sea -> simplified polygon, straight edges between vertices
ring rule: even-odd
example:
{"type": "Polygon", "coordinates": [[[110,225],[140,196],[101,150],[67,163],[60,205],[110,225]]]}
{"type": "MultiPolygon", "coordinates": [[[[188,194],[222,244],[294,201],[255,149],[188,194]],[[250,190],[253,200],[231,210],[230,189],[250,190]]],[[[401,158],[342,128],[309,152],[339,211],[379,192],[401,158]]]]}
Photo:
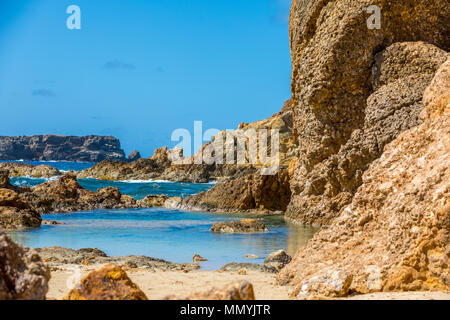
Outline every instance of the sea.
{"type": "MultiPolygon", "coordinates": [[[[65,223],[58,225],[43,225],[41,228],[10,232],[11,237],[16,241],[32,248],[57,246],[75,249],[84,248],[97,248],[112,256],[141,255],[158,258],[177,263],[190,262],[196,253],[209,260],[200,264],[202,270],[215,270],[230,262],[248,262],[262,264],[267,255],[282,248],[292,255],[309,241],[317,230],[315,227],[295,225],[285,221],[283,216],[257,216],[246,214],[234,214],[199,212],[194,212],[161,208],[144,208],[142,209],[127,209],[99,210],[58,214],[43,215],[43,220],[54,220],[65,223]],[[209,231],[214,222],[225,221],[232,221],[253,217],[262,219],[269,231],[263,233],[247,234],[217,234],[209,231]],[[245,255],[254,255],[259,258],[249,259],[245,255]]],[[[82,187],[92,191],[109,186],[118,187],[121,193],[129,195],[139,200],[150,194],[186,197],[212,188],[215,183],[182,183],[178,182],[142,180],[118,181],[106,181],[87,178],[78,180],[82,187]]],[[[91,167],[94,163],[22,161],[36,165],[43,164],[52,166],[64,172],[71,170],[78,171],[91,167]]],[[[17,186],[26,186],[33,187],[44,182],[58,178],[41,179],[26,177],[11,178],[11,183],[17,186]]]]}

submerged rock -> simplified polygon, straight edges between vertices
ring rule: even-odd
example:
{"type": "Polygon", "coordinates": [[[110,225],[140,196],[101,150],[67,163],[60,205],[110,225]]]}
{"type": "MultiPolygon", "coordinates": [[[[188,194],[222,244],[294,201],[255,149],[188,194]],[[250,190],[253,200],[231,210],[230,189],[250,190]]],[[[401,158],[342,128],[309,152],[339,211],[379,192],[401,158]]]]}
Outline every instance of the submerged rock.
{"type": "Polygon", "coordinates": [[[263,223],[255,219],[244,219],[239,221],[221,222],[214,223],[211,229],[211,232],[220,233],[249,233],[264,232],[268,230],[263,223]]]}
{"type": "Polygon", "coordinates": [[[98,270],[92,272],[82,279],[81,282],[66,295],[62,300],[148,300],[148,299],[144,292],[135,284],[131,280],[126,273],[118,265],[109,264],[98,270]]]}
{"type": "Polygon", "coordinates": [[[254,290],[252,284],[246,281],[242,281],[240,282],[236,282],[228,285],[223,288],[213,288],[207,291],[203,292],[195,293],[183,298],[180,298],[175,296],[171,296],[164,298],[167,300],[255,300],[254,290]]]}
{"type": "Polygon", "coordinates": [[[48,289],[48,282],[50,278],[50,271],[47,265],[41,259],[37,253],[31,249],[15,243],[0,229],[0,300],[44,300],[48,289]]]}

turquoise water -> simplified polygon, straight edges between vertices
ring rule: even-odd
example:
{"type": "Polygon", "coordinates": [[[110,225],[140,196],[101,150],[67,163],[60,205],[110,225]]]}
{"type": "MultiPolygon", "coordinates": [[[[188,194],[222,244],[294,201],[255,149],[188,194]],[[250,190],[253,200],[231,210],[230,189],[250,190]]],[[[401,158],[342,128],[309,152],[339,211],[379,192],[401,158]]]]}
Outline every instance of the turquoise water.
{"type": "Polygon", "coordinates": [[[216,234],[209,231],[214,222],[237,220],[247,216],[188,212],[155,208],[149,209],[115,210],[103,210],[65,214],[43,215],[44,219],[63,221],[65,225],[48,226],[44,225],[39,229],[32,229],[25,231],[11,233],[14,240],[31,247],[59,246],[76,249],[90,247],[95,247],[105,251],[109,256],[138,255],[143,255],[160,258],[174,262],[192,262],[192,257],[197,253],[209,260],[201,264],[203,270],[214,270],[229,262],[246,262],[263,263],[264,258],[270,253],[279,249],[286,249],[290,254],[294,254],[299,247],[305,245],[315,232],[314,228],[297,226],[286,223],[281,216],[264,217],[263,221],[268,228],[269,232],[253,234],[216,234]],[[247,254],[256,254],[260,259],[248,259],[243,256],[247,254]]]}
{"type": "Polygon", "coordinates": [[[34,165],[48,165],[53,167],[61,171],[66,171],[70,170],[79,171],[92,167],[95,163],[87,162],[72,162],[50,161],[16,161],[0,160],[0,164],[2,162],[9,162],[28,163],[34,165]]]}
{"type": "MultiPolygon", "coordinates": [[[[254,234],[216,234],[209,231],[214,222],[237,220],[250,217],[247,215],[235,215],[189,212],[160,208],[143,209],[99,210],[93,211],[44,215],[43,220],[57,220],[65,223],[61,225],[43,226],[38,229],[33,229],[11,233],[14,240],[30,247],[58,246],[76,249],[90,247],[95,247],[106,252],[109,256],[138,255],[145,255],[179,263],[192,261],[193,255],[197,253],[209,260],[201,264],[202,269],[211,270],[216,269],[229,262],[248,262],[261,263],[268,254],[276,250],[284,249],[293,254],[310,239],[316,230],[312,227],[294,225],[285,222],[282,216],[263,217],[264,222],[269,229],[269,232],[254,234]],[[259,259],[248,259],[243,257],[248,254],[258,255],[259,259]]],[[[115,182],[90,179],[79,179],[80,184],[85,188],[92,191],[109,186],[118,187],[122,193],[141,199],[150,194],[162,194],[185,197],[211,188],[214,184],[199,184],[156,181],[139,181],[115,182]]],[[[23,177],[10,179],[12,183],[19,186],[34,186],[52,179],[38,179],[23,177]]],[[[58,163],[52,162],[47,164],[67,170],[79,169],[79,163],[58,163]]],[[[42,162],[36,162],[32,164],[42,164],[42,162]]]]}
{"type": "MultiPolygon", "coordinates": [[[[177,196],[186,197],[190,195],[209,190],[214,185],[210,183],[203,184],[185,183],[180,183],[161,181],[120,182],[118,181],[107,181],[92,179],[78,179],[81,186],[86,189],[92,191],[97,191],[98,189],[110,186],[119,188],[120,192],[131,196],[138,200],[145,198],[145,196],[150,194],[155,195],[164,194],[170,196],[177,196]]],[[[50,180],[54,180],[58,178],[42,179],[23,177],[9,179],[13,185],[24,187],[24,186],[33,187],[50,180]]]]}

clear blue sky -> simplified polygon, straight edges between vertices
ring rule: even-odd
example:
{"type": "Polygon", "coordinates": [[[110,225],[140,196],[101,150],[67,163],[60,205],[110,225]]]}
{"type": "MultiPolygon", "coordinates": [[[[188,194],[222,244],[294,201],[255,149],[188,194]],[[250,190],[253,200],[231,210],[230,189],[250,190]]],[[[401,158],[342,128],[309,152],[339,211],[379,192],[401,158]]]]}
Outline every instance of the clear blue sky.
{"type": "Polygon", "coordinates": [[[280,110],[284,101],[290,97],[290,63],[288,33],[288,20],[290,0],[168,0],[0,0],[0,135],[62,134],[67,135],[112,135],[119,138],[126,153],[136,148],[145,156],[150,156],[156,147],[171,145],[170,136],[174,129],[185,128],[193,132],[193,120],[202,120],[204,128],[233,129],[241,122],[250,122],[265,118],[280,110]],[[66,26],[67,15],[66,8],[73,3],[81,8],[82,30],[69,30],[66,26]]]}

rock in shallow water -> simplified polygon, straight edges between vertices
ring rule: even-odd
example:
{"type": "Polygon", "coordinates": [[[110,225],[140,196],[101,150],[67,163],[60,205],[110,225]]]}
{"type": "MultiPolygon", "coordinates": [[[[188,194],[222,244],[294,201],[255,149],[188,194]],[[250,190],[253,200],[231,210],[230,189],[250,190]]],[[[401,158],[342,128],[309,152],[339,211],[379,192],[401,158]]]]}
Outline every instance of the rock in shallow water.
{"type": "Polygon", "coordinates": [[[47,265],[41,259],[37,253],[33,250],[15,243],[0,229],[0,300],[44,300],[48,289],[48,282],[50,278],[50,271],[47,265]]]}
{"type": "Polygon", "coordinates": [[[255,219],[244,219],[239,221],[221,222],[214,223],[211,229],[211,232],[220,233],[249,233],[264,232],[268,230],[263,223],[255,219]]]}

